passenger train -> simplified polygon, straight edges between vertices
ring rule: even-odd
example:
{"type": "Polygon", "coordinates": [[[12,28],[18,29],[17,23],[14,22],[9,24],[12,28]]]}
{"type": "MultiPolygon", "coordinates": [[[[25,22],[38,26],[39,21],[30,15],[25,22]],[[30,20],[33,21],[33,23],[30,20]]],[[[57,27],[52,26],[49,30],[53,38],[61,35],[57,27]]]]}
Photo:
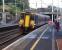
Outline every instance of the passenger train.
{"type": "Polygon", "coordinates": [[[50,18],[50,16],[40,14],[27,12],[22,12],[21,15],[21,19],[20,17],[19,23],[20,31],[24,32],[22,33],[27,33],[42,25],[47,23],[47,22],[50,18]]]}

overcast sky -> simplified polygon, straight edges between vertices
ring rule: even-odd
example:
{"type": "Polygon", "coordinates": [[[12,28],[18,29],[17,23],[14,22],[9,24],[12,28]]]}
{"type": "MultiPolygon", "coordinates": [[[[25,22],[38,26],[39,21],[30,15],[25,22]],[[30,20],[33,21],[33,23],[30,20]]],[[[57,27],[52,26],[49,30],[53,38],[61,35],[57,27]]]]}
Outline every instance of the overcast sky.
{"type": "MultiPolygon", "coordinates": [[[[45,8],[49,6],[47,5],[52,5],[52,0],[29,0],[30,6],[32,8],[39,8],[44,7],[45,8]]],[[[54,6],[62,8],[62,1],[60,0],[53,0],[53,4],[54,6]]]]}

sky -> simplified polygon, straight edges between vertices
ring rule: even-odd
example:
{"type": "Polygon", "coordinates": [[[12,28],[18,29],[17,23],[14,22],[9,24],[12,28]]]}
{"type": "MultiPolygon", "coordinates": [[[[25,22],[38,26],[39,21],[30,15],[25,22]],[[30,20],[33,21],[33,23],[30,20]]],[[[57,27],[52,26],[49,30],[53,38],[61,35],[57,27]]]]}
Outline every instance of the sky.
{"type": "MultiPolygon", "coordinates": [[[[44,8],[48,7],[48,5],[52,5],[52,0],[29,0],[30,5],[28,5],[32,8],[36,8],[35,9],[43,7],[44,8]]],[[[54,6],[62,8],[62,0],[53,0],[53,4],[54,6]]]]}

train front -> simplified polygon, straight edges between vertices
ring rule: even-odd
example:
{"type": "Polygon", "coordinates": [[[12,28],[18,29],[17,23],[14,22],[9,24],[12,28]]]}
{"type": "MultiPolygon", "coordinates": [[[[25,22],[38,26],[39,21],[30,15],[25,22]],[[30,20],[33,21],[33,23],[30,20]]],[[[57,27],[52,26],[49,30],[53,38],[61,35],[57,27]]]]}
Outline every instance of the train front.
{"type": "Polygon", "coordinates": [[[24,32],[22,33],[27,33],[33,30],[35,26],[34,27],[35,23],[35,22],[33,18],[35,17],[30,13],[26,12],[25,13],[21,13],[21,17],[19,23],[20,31],[24,32]]]}

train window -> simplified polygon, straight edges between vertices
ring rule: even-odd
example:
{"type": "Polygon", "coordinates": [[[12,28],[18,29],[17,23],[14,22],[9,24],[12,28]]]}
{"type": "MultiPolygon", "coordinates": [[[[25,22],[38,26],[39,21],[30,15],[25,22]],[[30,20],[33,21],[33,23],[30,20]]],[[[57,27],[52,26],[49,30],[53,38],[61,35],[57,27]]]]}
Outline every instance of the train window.
{"type": "Polygon", "coordinates": [[[31,19],[34,20],[34,15],[31,15],[31,19]]]}
{"type": "Polygon", "coordinates": [[[25,15],[25,13],[21,13],[21,17],[19,18],[23,19],[25,15]]]}
{"type": "Polygon", "coordinates": [[[36,24],[38,24],[38,22],[39,20],[37,15],[34,15],[34,19],[36,24]]]}

